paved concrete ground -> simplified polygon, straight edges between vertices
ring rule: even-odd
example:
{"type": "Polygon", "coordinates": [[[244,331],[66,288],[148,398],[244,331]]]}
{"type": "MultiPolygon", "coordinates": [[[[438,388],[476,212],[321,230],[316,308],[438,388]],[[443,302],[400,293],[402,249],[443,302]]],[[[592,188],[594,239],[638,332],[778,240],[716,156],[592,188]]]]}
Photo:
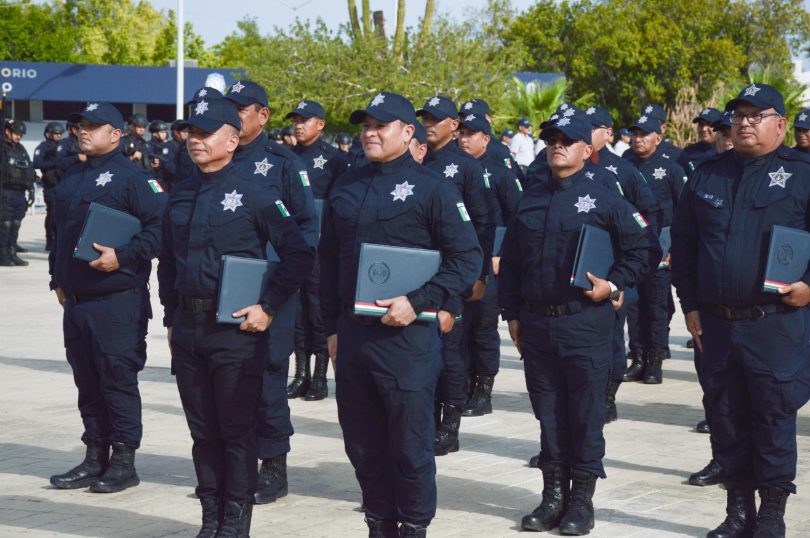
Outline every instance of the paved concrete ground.
{"type": "MultiPolygon", "coordinates": [[[[62,491],[50,488],[47,477],[72,467],[84,457],[76,391],[64,356],[61,331],[61,309],[48,289],[47,257],[42,251],[42,215],[24,220],[21,243],[33,252],[22,256],[32,263],[28,268],[2,268],[0,274],[0,537],[24,536],[135,537],[195,536],[201,512],[193,493],[195,478],[190,456],[191,442],[169,364],[165,333],[157,320],[150,326],[148,363],[141,375],[145,436],[136,463],[142,482],[138,487],[113,495],[95,495],[84,490],[62,491]]],[[[595,500],[597,523],[593,536],[702,536],[724,518],[724,492],[717,487],[699,488],[684,483],[689,473],[703,467],[709,458],[708,436],[692,432],[694,424],[702,418],[701,399],[681,317],[674,319],[671,343],[674,358],[665,362],[664,385],[625,384],[619,391],[619,421],[606,427],[608,479],[598,482],[595,500]]],[[[503,326],[502,369],[495,383],[493,415],[462,420],[461,451],[438,459],[439,511],[429,531],[432,537],[497,537],[518,535],[520,517],[537,506],[542,485],[540,471],[526,467],[526,459],[538,450],[539,429],[526,394],[522,366],[503,326]]],[[[329,537],[362,536],[366,533],[362,515],[356,511],[361,494],[344,452],[333,393],[334,385],[330,385],[330,398],[320,402],[291,401],[295,430],[289,462],[290,495],[275,504],[255,507],[252,536],[329,537]]],[[[799,421],[799,491],[810,489],[810,408],[803,409],[799,421]]],[[[804,495],[789,498],[788,536],[810,536],[810,505],[804,495]]],[[[159,321],[159,305],[154,292],[153,303],[159,321]]]]}

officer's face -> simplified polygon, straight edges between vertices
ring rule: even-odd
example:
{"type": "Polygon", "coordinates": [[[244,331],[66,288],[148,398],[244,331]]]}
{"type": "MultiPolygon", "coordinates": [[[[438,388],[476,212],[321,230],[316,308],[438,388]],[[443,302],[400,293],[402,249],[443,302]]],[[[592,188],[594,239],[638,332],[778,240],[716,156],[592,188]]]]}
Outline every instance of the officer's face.
{"type": "Polygon", "coordinates": [[[718,153],[723,153],[728,150],[733,149],[733,144],[730,138],[730,132],[728,128],[723,128],[720,130],[716,131],[715,148],[718,153]]]}
{"type": "Polygon", "coordinates": [[[50,135],[50,139],[54,141],[55,142],[60,142],[63,137],[63,133],[59,132],[52,132],[50,135]]]}
{"type": "Polygon", "coordinates": [[[480,157],[485,152],[490,139],[489,136],[480,131],[474,131],[462,125],[457,132],[457,139],[460,148],[472,156],[476,158],[480,157]]]}
{"type": "Polygon", "coordinates": [[[140,137],[143,137],[146,131],[146,126],[132,125],[131,127],[131,131],[136,135],[140,137]]]}
{"type": "Polygon", "coordinates": [[[384,122],[367,115],[363,122],[363,127],[361,133],[361,144],[365,155],[371,162],[388,162],[400,156],[407,151],[415,128],[399,120],[384,122]]]}
{"type": "Polygon", "coordinates": [[[735,108],[734,113],[749,115],[759,113],[766,114],[759,123],[753,124],[746,117],[739,123],[732,122],[731,137],[735,150],[747,156],[758,156],[767,154],[776,149],[784,141],[786,122],[785,118],[777,115],[766,115],[776,113],[775,109],[771,108],[763,110],[744,102],[735,108]]]}
{"type": "Polygon", "coordinates": [[[10,129],[6,129],[5,132],[6,138],[13,143],[16,144],[20,142],[22,138],[22,135],[15,132],[10,129]]]}
{"type": "Polygon", "coordinates": [[[78,138],[80,147],[83,153],[87,155],[103,155],[108,153],[114,149],[118,144],[122,134],[120,130],[115,128],[109,124],[100,125],[92,123],[82,118],[79,128],[78,138]]]}
{"type": "Polygon", "coordinates": [[[214,132],[210,133],[197,128],[189,128],[187,139],[189,154],[194,163],[204,172],[209,173],[221,169],[231,160],[233,153],[239,144],[239,134],[235,128],[226,124],[214,132]]]}
{"type": "Polygon", "coordinates": [[[448,117],[440,121],[434,116],[430,114],[423,114],[422,121],[426,131],[426,135],[428,146],[433,147],[440,145],[449,141],[458,127],[458,121],[448,117]]]}
{"type": "Polygon", "coordinates": [[[348,153],[350,148],[350,144],[338,144],[338,149],[343,152],[346,153],[348,153]]]}
{"type": "Polygon", "coordinates": [[[188,136],[188,133],[186,129],[182,129],[184,130],[173,130],[172,133],[173,137],[177,140],[182,141],[186,141],[188,136]]]}
{"type": "Polygon", "coordinates": [[[295,137],[300,144],[309,145],[317,139],[325,125],[325,120],[315,117],[305,118],[296,114],[293,118],[293,128],[295,137]]]}
{"type": "Polygon", "coordinates": [[[269,118],[270,113],[268,108],[257,104],[252,104],[241,106],[237,108],[239,116],[241,121],[242,127],[239,134],[241,144],[248,144],[258,137],[269,118]]]}
{"type": "Polygon", "coordinates": [[[547,149],[547,161],[555,177],[567,177],[581,169],[584,165],[584,161],[589,158],[593,150],[593,146],[582,141],[574,141],[565,137],[560,131],[552,134],[546,139],[547,149]]]}
{"type": "Polygon", "coordinates": [[[796,140],[797,146],[801,148],[810,148],[810,130],[805,129],[796,127],[798,128],[794,128],[794,133],[796,140]]]}
{"type": "Polygon", "coordinates": [[[608,142],[612,140],[613,136],[613,132],[612,128],[600,126],[592,129],[592,144],[595,151],[598,151],[605,147],[608,142]]]}
{"type": "Polygon", "coordinates": [[[652,154],[660,143],[662,138],[661,134],[654,132],[646,133],[639,129],[632,129],[631,145],[634,152],[641,157],[646,157],[652,154]]]}
{"type": "Polygon", "coordinates": [[[165,142],[168,138],[168,136],[167,131],[157,131],[153,133],[152,132],[152,137],[156,140],[161,142],[165,142]]]}
{"type": "Polygon", "coordinates": [[[411,154],[415,161],[421,164],[423,161],[428,149],[426,144],[421,144],[415,137],[411,139],[409,145],[409,149],[411,154]]]}
{"type": "Polygon", "coordinates": [[[699,138],[702,142],[709,144],[714,143],[716,137],[716,133],[712,128],[710,123],[704,120],[699,120],[697,124],[697,130],[699,138]]]}

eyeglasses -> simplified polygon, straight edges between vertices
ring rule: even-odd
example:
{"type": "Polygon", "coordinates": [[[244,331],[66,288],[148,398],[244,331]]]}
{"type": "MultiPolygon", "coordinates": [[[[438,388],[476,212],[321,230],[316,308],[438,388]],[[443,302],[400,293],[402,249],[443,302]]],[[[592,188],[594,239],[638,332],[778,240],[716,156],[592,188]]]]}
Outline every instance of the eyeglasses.
{"type": "Polygon", "coordinates": [[[577,142],[577,140],[573,140],[561,135],[553,135],[544,140],[547,146],[551,147],[557,145],[558,143],[565,147],[571,146],[577,142]]]}
{"type": "Polygon", "coordinates": [[[743,119],[747,119],[749,125],[757,125],[761,123],[763,119],[767,117],[774,116],[781,117],[781,114],[777,113],[762,113],[762,112],[747,114],[735,111],[731,115],[731,122],[734,124],[742,124],[743,119]]]}

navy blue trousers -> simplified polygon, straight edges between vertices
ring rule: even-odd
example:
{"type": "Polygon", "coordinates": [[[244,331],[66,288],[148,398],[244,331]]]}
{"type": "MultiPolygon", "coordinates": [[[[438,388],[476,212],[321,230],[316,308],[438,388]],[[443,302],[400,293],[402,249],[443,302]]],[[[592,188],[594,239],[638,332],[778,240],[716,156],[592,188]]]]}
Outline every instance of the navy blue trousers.
{"type": "Polygon", "coordinates": [[[327,354],[327,347],[321,315],[319,290],[320,282],[320,266],[317,262],[305,281],[300,291],[300,306],[297,316],[295,334],[295,351],[302,352],[307,355],[318,354],[327,354]]]}
{"type": "Polygon", "coordinates": [[[367,517],[401,521],[419,525],[428,525],[435,515],[437,500],[433,446],[435,433],[434,414],[434,392],[441,364],[436,324],[415,323],[405,328],[386,327],[377,321],[370,325],[363,325],[351,318],[342,315],[337,322],[338,348],[336,367],[336,395],[339,421],[343,431],[345,448],[361,488],[367,517]]]}
{"type": "Polygon", "coordinates": [[[497,279],[492,278],[487,285],[485,295],[480,301],[465,303],[463,318],[462,339],[462,354],[468,358],[468,368],[470,376],[484,376],[495,377],[499,371],[500,355],[500,336],[498,330],[498,324],[500,309],[497,303],[497,279]]]}
{"type": "Polygon", "coordinates": [[[810,397],[808,378],[810,374],[807,357],[810,346],[806,310],[769,315],[760,320],[727,321],[702,310],[701,315],[704,352],[699,362],[706,409],[714,443],[715,459],[722,466],[724,482],[735,487],[777,487],[794,493],[797,457],[796,438],[796,412],[810,397]]]}
{"type": "Polygon", "coordinates": [[[624,295],[624,301],[622,307],[615,311],[615,319],[613,335],[613,359],[610,376],[610,380],[616,382],[621,382],[622,378],[627,366],[627,352],[625,344],[625,334],[624,330],[630,309],[635,308],[638,302],[638,294],[635,288],[626,288],[624,295]]]}
{"type": "Polygon", "coordinates": [[[64,305],[63,328],[66,353],[78,391],[78,405],[84,427],[83,438],[105,443],[119,442],[138,449],[142,436],[141,403],[137,374],[143,369],[146,359],[146,338],[148,321],[151,316],[149,292],[137,289],[104,298],[77,303],[70,296],[64,305]]]}
{"type": "Polygon", "coordinates": [[[27,209],[27,204],[25,196],[25,191],[10,190],[6,188],[3,192],[0,202],[0,222],[9,223],[6,225],[0,225],[0,246],[5,247],[14,247],[16,243],[19,230],[19,224],[25,216],[27,209]]]}
{"type": "Polygon", "coordinates": [[[602,461],[605,451],[603,432],[605,408],[605,396],[612,359],[613,326],[615,315],[611,305],[607,303],[602,305],[584,306],[581,312],[550,318],[524,309],[521,313],[521,337],[526,383],[535,417],[541,422],[541,465],[560,465],[587,472],[602,478],[606,477],[602,461]]]}
{"type": "Polygon", "coordinates": [[[289,358],[293,350],[295,328],[278,326],[274,323],[269,327],[270,359],[263,374],[263,382],[256,417],[256,431],[258,458],[263,460],[290,453],[290,438],[294,432],[290,416],[290,410],[286,390],[288,380],[289,358]]]}
{"type": "Polygon", "coordinates": [[[441,371],[436,392],[436,401],[447,405],[460,406],[465,405],[468,399],[469,373],[469,355],[464,353],[463,346],[464,327],[467,322],[466,317],[470,303],[464,302],[462,310],[462,318],[457,320],[449,333],[445,334],[440,333],[442,365],[441,371]]]}
{"type": "Polygon", "coordinates": [[[631,329],[631,348],[638,347],[645,349],[657,348],[664,349],[668,346],[669,333],[670,307],[672,303],[671,292],[671,272],[667,270],[659,270],[645,279],[637,286],[639,298],[637,309],[637,317],[630,315],[627,322],[632,322],[635,332],[631,329]]]}

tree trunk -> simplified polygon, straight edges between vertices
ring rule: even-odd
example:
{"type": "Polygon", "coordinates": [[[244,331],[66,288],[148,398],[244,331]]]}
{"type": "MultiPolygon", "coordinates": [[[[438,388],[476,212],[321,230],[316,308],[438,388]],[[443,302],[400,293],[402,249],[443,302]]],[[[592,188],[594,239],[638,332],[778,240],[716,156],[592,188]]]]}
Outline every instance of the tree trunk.
{"type": "Polygon", "coordinates": [[[370,5],[370,0],[362,0],[362,8],[361,6],[362,13],[361,13],[363,29],[363,34],[367,37],[371,35],[372,31],[372,27],[370,5]]]}
{"type": "Polygon", "coordinates": [[[373,19],[376,32],[383,41],[387,40],[386,39],[384,15],[384,12],[380,10],[381,11],[374,11],[373,15],[373,19]]]}
{"type": "Polygon", "coordinates": [[[432,27],[432,23],[435,12],[435,0],[427,0],[426,2],[424,15],[421,26],[417,42],[416,51],[420,50],[425,45],[427,40],[429,39],[432,27]]]}
{"type": "Polygon", "coordinates": [[[397,10],[396,25],[394,37],[393,49],[394,57],[401,60],[403,54],[405,37],[405,10],[406,4],[405,0],[398,0],[397,10]]]}
{"type": "Polygon", "coordinates": [[[361,36],[361,30],[357,12],[356,0],[348,0],[348,6],[350,22],[351,29],[353,37],[356,39],[361,36]]]}

